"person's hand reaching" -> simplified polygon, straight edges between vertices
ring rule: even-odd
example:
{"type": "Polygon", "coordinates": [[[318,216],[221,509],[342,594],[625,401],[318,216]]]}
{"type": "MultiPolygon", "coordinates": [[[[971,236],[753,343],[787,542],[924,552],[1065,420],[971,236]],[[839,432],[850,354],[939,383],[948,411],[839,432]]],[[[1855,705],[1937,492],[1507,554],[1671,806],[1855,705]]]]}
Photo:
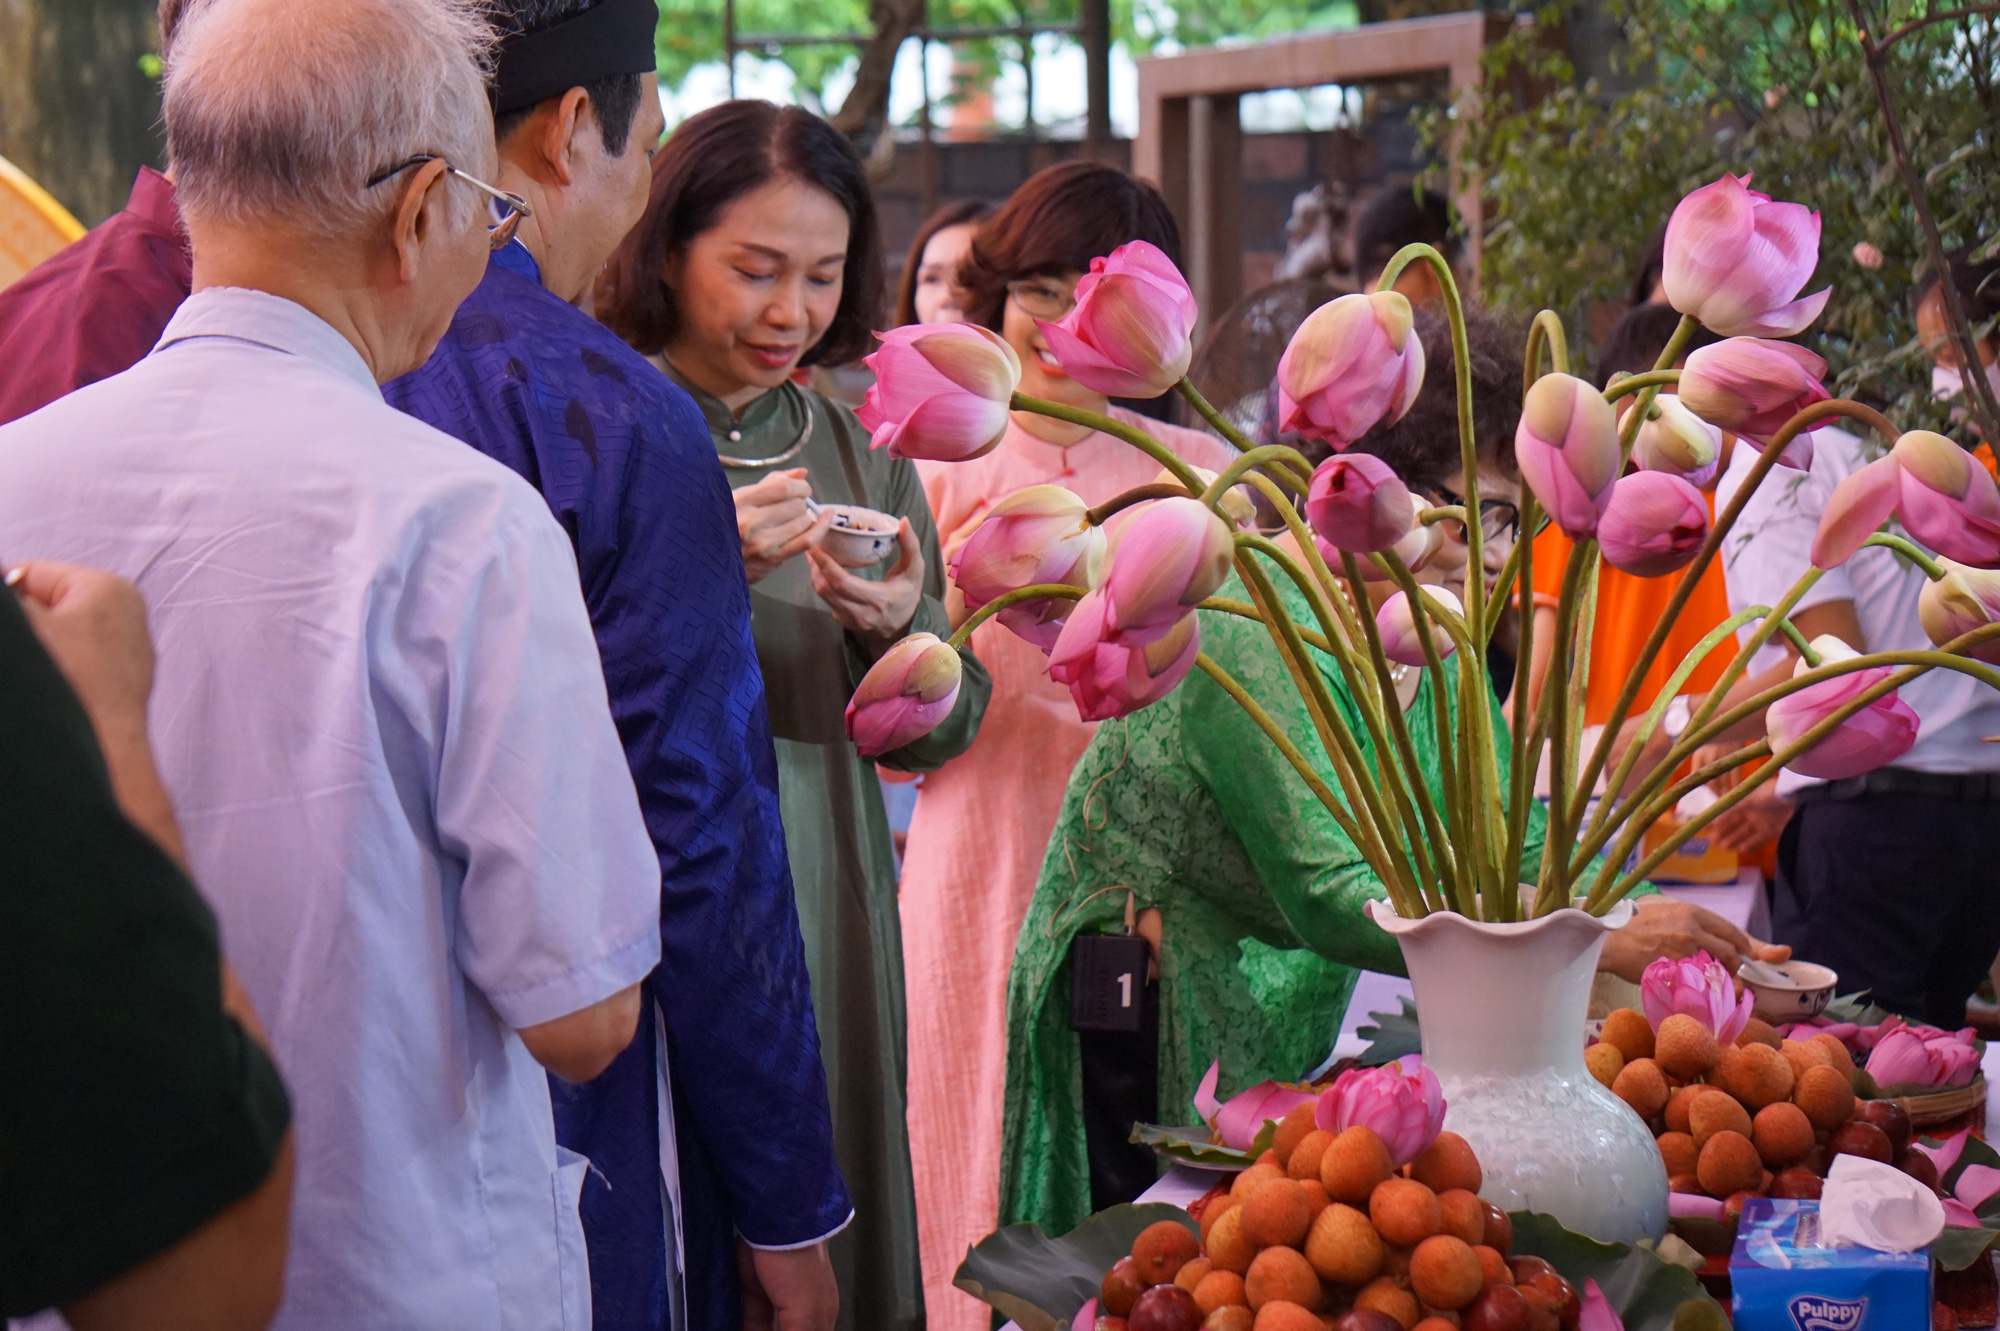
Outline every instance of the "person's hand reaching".
{"type": "Polygon", "coordinates": [[[797,1249],[779,1250],[756,1249],[738,1241],[738,1266],[743,1288],[743,1331],[832,1331],[838,1316],[841,1295],[824,1242],[797,1249]]]}
{"type": "Polygon", "coordinates": [[[907,518],[901,520],[898,528],[899,560],[886,577],[876,580],[859,577],[818,548],[808,551],[812,587],[843,627],[884,648],[904,636],[913,619],[922,596],[926,566],[922,550],[907,518]]]}
{"type": "Polygon", "coordinates": [[[1693,955],[1697,950],[1706,950],[1733,976],[1739,963],[1746,957],[1773,964],[1790,959],[1791,948],[1756,940],[1724,918],[1704,908],[1662,896],[1651,896],[1638,900],[1632,921],[1607,935],[1597,968],[1638,984],[1647,965],[1661,957],[1677,959],[1693,955]]]}
{"type": "Polygon", "coordinates": [[[813,491],[804,468],[772,472],[756,483],[732,491],[747,580],[754,585],[810,546],[816,524],[805,506],[813,491]]]}

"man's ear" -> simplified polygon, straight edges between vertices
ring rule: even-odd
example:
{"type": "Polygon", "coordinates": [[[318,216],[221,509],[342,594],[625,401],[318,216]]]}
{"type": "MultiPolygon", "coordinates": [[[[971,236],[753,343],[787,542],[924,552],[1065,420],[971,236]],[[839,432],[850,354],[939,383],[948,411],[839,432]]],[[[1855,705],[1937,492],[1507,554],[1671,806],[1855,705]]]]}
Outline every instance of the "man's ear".
{"type": "Polygon", "coordinates": [[[415,280],[419,253],[448,223],[446,216],[446,162],[436,159],[424,163],[410,175],[399,198],[393,219],[392,238],[399,280],[406,285],[415,280]]]}
{"type": "Polygon", "coordinates": [[[550,176],[554,184],[565,187],[574,183],[580,153],[584,149],[579,136],[598,133],[595,115],[587,91],[579,86],[568,90],[555,100],[555,105],[544,120],[538,145],[543,161],[540,165],[550,176]]]}

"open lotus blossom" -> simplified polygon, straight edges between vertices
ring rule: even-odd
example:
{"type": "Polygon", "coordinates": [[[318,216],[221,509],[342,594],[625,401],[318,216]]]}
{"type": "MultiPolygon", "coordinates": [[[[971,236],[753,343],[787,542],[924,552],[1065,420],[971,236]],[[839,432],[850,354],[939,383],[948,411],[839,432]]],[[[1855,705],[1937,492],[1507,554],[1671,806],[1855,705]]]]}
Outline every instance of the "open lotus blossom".
{"type": "MultiPolygon", "coordinates": [[[[1915,745],[1920,718],[1891,691],[1865,706],[1835,727],[1827,736],[1788,763],[1789,769],[1802,775],[1827,780],[1839,780],[1861,775],[1894,761],[1915,745]]],[[[1773,753],[1782,753],[1816,725],[1830,718],[1838,709],[1891,675],[1894,668],[1880,665],[1814,683],[1771,704],[1767,711],[1767,735],[1773,753]]],[[[1811,642],[1824,664],[1833,664],[1860,655],[1839,638],[1823,634],[1811,642]]],[[[1810,669],[1802,658],[1794,668],[1794,677],[1810,669]]]]}
{"type": "Polygon", "coordinates": [[[1406,297],[1396,291],[1347,294],[1316,309],[1297,329],[1280,360],[1277,373],[1280,432],[1301,434],[1342,450],[1380,422],[1399,420],[1417,398],[1425,368],[1421,339],[1414,335],[1414,314],[1406,297]]]}
{"type": "MultiPolygon", "coordinates": [[[[1945,578],[1926,582],[1919,598],[1919,616],[1928,638],[1939,647],[1962,635],[1991,624],[2000,616],[2000,572],[1972,568],[1949,560],[1941,560],[1946,570],[1945,578]]],[[[2000,636],[1969,648],[1967,654],[1985,662],[2000,664],[2000,636]]]]}
{"type": "Polygon", "coordinates": [[[992,450],[1004,435],[1009,419],[1009,404],[1022,374],[1019,361],[1007,343],[991,330],[968,324],[910,325],[877,334],[884,345],[863,360],[877,376],[856,416],[871,433],[871,445],[897,457],[952,462],[969,460],[992,450]]]}
{"type": "Polygon", "coordinates": [[[1830,288],[1801,299],[1797,296],[1817,265],[1821,225],[1819,214],[1799,204],[1779,202],[1747,187],[1749,179],[1727,175],[1685,196],[1671,214],[1665,234],[1662,285],[1669,304],[1721,336],[1789,337],[1802,331],[1818,317],[1830,295],[1830,288]]]}
{"type": "Polygon", "coordinates": [[[1152,501],[1131,512],[1117,530],[1108,549],[1102,584],[1106,630],[1127,645],[1142,645],[1165,633],[1227,579],[1235,552],[1231,527],[1195,498],[1176,497],[1152,501]]]}
{"type": "Polygon", "coordinates": [[[1367,1126],[1381,1138],[1397,1168],[1411,1160],[1428,1147],[1442,1129],[1447,1105],[1437,1078],[1417,1055],[1409,1055],[1378,1068],[1349,1068],[1319,1095],[1315,1116],[1315,1126],[1336,1134],[1354,1126],[1367,1126]]]}
{"type": "Polygon", "coordinates": [[[846,733],[861,755],[871,757],[897,749],[934,730],[950,715],[960,688],[962,672],[958,651],[931,633],[915,633],[894,644],[867,672],[845,710],[846,733]]]}
{"type": "Polygon", "coordinates": [[[1197,305],[1185,280],[1168,256],[1148,242],[1135,240],[1091,261],[1089,271],[1077,282],[1075,307],[1059,322],[1036,321],[1058,363],[1069,377],[1090,390],[1115,397],[1148,398],[1167,392],[1184,376],[1193,356],[1191,336],[1197,317],[1197,305]]]}
{"type": "MultiPolygon", "coordinates": [[[[1683,477],[1699,488],[1714,477],[1720,457],[1721,432],[1681,404],[1676,394],[1661,394],[1653,405],[1658,410],[1639,425],[1630,459],[1639,468],[1683,477]]],[[[1626,406],[1626,410],[1637,409],[1635,404],[1626,406]]]]}
{"type": "MultiPolygon", "coordinates": [[[[1095,584],[1107,542],[1103,529],[1089,522],[1089,506],[1073,492],[1056,485],[1038,485],[1016,491],[996,503],[980,526],[962,543],[949,561],[949,573],[972,611],[1009,592],[1037,584],[1066,584],[1087,590],[1095,584]]],[[[1045,652],[1051,648],[1074,602],[1057,597],[1020,603],[999,612],[998,621],[1045,652]]]]}
{"type": "Polygon", "coordinates": [[[1900,435],[1889,456],[1896,463],[1898,484],[1897,515],[1911,536],[1941,555],[1978,568],[2000,568],[2000,486],[1971,454],[1943,435],[1921,430],[1900,435]]]}
{"type": "Polygon", "coordinates": [[[1248,1150],[1266,1123],[1280,1120],[1298,1105],[1313,1102],[1319,1094],[1313,1089],[1266,1080],[1220,1103],[1216,1097],[1219,1075],[1218,1060],[1212,1063],[1197,1089],[1194,1100],[1197,1110],[1218,1136],[1222,1145],[1238,1150],[1248,1150]]]}
{"type": "Polygon", "coordinates": [[[1678,959],[1662,957],[1647,965],[1640,984],[1643,1011],[1655,1031],[1669,1017],[1677,1014],[1690,1016],[1715,1033],[1718,1045],[1730,1045],[1750,1021],[1755,996],[1746,991],[1739,996],[1729,972],[1705,950],[1698,950],[1693,956],[1678,959]]]}
{"type": "Polygon", "coordinates": [[[1864,1067],[1880,1086],[1955,1087],[1969,1085],[1979,1067],[1979,1054],[1972,1044],[1970,1028],[1960,1036],[1940,1033],[1928,1039],[1907,1028],[1890,1032],[1872,1049],[1864,1067]]]}
{"type": "Polygon", "coordinates": [[[1941,1184],[1949,1180],[1949,1194],[1943,1200],[1948,1224],[1970,1228],[1984,1228],[1986,1223],[1974,1212],[2000,1192],[2000,1168],[1976,1163],[1966,1163],[1955,1178],[1951,1178],[1953,1169],[1958,1166],[1970,1135],[1970,1129],[1965,1129],[1936,1146],[1918,1140],[1912,1142],[1912,1148],[1929,1156],[1937,1170],[1941,1184]]]}
{"type": "Polygon", "coordinates": [[[1622,466],[1622,452],[1614,409],[1590,383],[1568,374],[1548,374],[1535,381],[1525,395],[1515,443],[1516,460],[1522,477],[1556,525],[1575,541],[1593,537],[1622,466]]]}
{"type": "Polygon", "coordinates": [[[1618,479],[1596,531],[1605,559],[1620,570],[1638,577],[1658,577],[1679,570],[1692,561],[1709,533],[1709,510],[1704,496],[1689,481],[1663,471],[1638,471],[1618,479]]]}
{"type": "Polygon", "coordinates": [[[1069,689],[1083,720],[1106,720],[1139,710],[1174,690],[1193,667],[1200,648],[1197,615],[1187,611],[1148,642],[1131,646],[1121,643],[1109,625],[1105,589],[1099,587],[1077,602],[1050,652],[1049,675],[1069,689]]]}
{"type": "MultiPolygon", "coordinates": [[[[1831,397],[1821,382],[1826,363],[1813,353],[1789,343],[1750,337],[1734,337],[1692,351],[1677,386],[1680,403],[1701,419],[1763,445],[1802,408],[1831,397]]],[[[1809,468],[1812,457],[1809,430],[1794,439],[1779,459],[1782,464],[1802,470],[1809,468]]]]}
{"type": "MultiPolygon", "coordinates": [[[[1383,603],[1376,616],[1377,628],[1382,641],[1384,654],[1391,661],[1421,668],[1428,664],[1421,636],[1418,634],[1406,592],[1399,591],[1383,603]]],[[[1424,586],[1419,589],[1424,596],[1427,623],[1440,663],[1456,650],[1456,642],[1435,616],[1440,609],[1458,616],[1463,616],[1462,604],[1456,595],[1443,587],[1424,586]]]]}
{"type": "Polygon", "coordinates": [[[1418,507],[1412,493],[1384,460],[1369,454],[1349,453],[1328,458],[1314,470],[1304,510],[1312,529],[1339,550],[1362,553],[1391,549],[1408,537],[1418,507]]]}

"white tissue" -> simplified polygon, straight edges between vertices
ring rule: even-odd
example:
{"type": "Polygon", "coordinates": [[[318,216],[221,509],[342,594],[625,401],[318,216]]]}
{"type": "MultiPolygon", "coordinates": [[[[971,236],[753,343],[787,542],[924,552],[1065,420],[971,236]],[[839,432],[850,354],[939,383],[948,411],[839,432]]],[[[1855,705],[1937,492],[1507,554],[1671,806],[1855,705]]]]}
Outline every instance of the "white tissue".
{"type": "Polygon", "coordinates": [[[1942,1204],[1929,1187],[1889,1165],[1850,1154],[1836,1155],[1826,1179],[1820,1203],[1820,1238],[1826,1246],[1856,1245],[1887,1252],[1913,1252],[1936,1240],[1946,1223],[1942,1204]]]}

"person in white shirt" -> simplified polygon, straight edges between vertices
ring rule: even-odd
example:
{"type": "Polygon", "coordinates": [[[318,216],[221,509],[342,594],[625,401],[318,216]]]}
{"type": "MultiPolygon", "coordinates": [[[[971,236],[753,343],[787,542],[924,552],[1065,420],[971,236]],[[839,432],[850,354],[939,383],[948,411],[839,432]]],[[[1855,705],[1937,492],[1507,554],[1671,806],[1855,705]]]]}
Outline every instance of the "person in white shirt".
{"type": "Polygon", "coordinates": [[[385,404],[376,386],[423,363],[517,212],[481,182],[496,165],[482,66],[490,41],[477,0],[212,0],[180,32],[165,83],[165,121],[194,261],[194,292],[143,362],[0,429],[0,544],[11,558],[89,563],[134,580],[146,597],[159,648],[151,731],[195,873],[220,918],[225,948],[262,1016],[294,1103],[298,1180],[281,1328],[577,1331],[590,1325],[588,1271],[575,1207],[587,1161],[558,1158],[543,1066],[570,1080],[594,1077],[633,1037],[640,982],[658,959],[659,872],[616,732],[569,542],[536,491],[509,469],[385,404]]]}

